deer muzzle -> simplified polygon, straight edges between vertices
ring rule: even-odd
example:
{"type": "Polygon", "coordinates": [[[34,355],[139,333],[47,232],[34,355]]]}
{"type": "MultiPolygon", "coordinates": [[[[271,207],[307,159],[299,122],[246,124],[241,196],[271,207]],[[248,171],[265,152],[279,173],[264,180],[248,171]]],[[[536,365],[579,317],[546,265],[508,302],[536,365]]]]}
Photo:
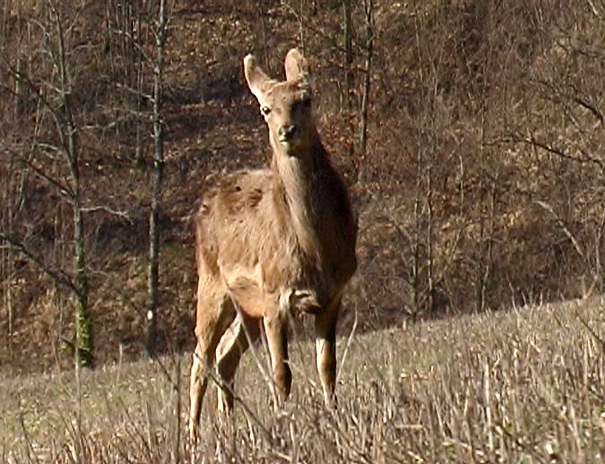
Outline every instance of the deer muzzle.
{"type": "Polygon", "coordinates": [[[278,129],[278,133],[279,141],[282,142],[288,142],[292,140],[297,131],[297,126],[295,125],[283,125],[278,129]]]}

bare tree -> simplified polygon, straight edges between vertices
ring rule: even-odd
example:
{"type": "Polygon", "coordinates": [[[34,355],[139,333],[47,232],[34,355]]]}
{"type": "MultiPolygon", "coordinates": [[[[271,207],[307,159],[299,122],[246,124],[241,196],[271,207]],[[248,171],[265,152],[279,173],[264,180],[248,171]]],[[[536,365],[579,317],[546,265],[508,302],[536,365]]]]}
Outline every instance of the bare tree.
{"type": "Polygon", "coordinates": [[[160,0],[157,19],[157,27],[155,32],[156,40],[156,59],[154,69],[153,103],[154,175],[154,180],[149,221],[149,255],[148,278],[148,296],[146,342],[146,350],[149,357],[154,357],[157,339],[157,311],[159,299],[159,267],[160,233],[158,222],[161,202],[163,179],[164,157],[164,133],[162,115],[162,90],[164,59],[167,24],[166,1],[160,0]]]}
{"type": "Polygon", "coordinates": [[[34,133],[32,138],[16,150],[8,147],[19,162],[54,189],[70,205],[72,212],[72,268],[70,272],[59,269],[28,246],[26,242],[11,231],[2,231],[0,238],[15,248],[61,285],[69,289],[74,298],[76,331],[74,347],[77,366],[90,367],[94,366],[94,351],[92,322],[89,312],[89,292],[85,243],[85,210],[81,180],[80,163],[81,149],[79,141],[81,131],[77,118],[73,100],[74,88],[72,72],[73,49],[69,40],[70,28],[65,24],[70,20],[61,4],[48,0],[43,3],[43,20],[36,22],[42,37],[42,51],[49,59],[48,64],[51,69],[45,82],[40,83],[23,73],[19,64],[14,65],[5,59],[4,68],[36,101],[39,109],[37,119],[45,128],[34,133]],[[65,182],[46,169],[38,160],[42,161],[45,157],[61,163],[67,173],[65,182]],[[45,138],[35,134],[49,133],[45,138]]]}
{"type": "Polygon", "coordinates": [[[359,153],[362,158],[366,153],[368,118],[368,109],[370,102],[370,91],[374,42],[374,13],[373,0],[364,0],[365,21],[366,35],[365,51],[366,53],[364,69],[364,75],[361,106],[360,112],[359,147],[359,153]]]}
{"type": "Polygon", "coordinates": [[[354,153],[354,140],[352,136],[354,124],[352,116],[353,112],[353,55],[352,6],[350,0],[343,0],[343,34],[344,56],[343,62],[344,70],[344,107],[348,123],[349,136],[348,149],[348,154],[351,158],[354,153]]]}

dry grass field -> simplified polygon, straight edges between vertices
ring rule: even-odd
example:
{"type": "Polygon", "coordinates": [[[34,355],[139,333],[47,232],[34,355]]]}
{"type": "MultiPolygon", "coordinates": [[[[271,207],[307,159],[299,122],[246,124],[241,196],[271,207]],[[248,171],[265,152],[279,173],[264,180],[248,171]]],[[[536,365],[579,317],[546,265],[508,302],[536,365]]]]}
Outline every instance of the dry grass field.
{"type": "Polygon", "coordinates": [[[203,410],[201,441],[192,453],[185,440],[189,358],[175,355],[156,362],[125,363],[81,374],[78,381],[73,373],[13,378],[0,382],[0,462],[67,462],[124,463],[215,462],[467,463],[472,462],[533,463],[562,462],[601,462],[605,457],[605,300],[596,299],[553,305],[545,305],[417,323],[401,329],[350,336],[343,334],[337,352],[340,360],[338,410],[326,411],[315,371],[312,344],[295,340],[292,347],[294,385],[292,397],[281,411],[273,412],[270,391],[265,380],[266,360],[262,347],[257,350],[258,362],[250,353],[244,358],[236,383],[238,402],[234,416],[228,422],[214,417],[212,395],[203,410]]]}

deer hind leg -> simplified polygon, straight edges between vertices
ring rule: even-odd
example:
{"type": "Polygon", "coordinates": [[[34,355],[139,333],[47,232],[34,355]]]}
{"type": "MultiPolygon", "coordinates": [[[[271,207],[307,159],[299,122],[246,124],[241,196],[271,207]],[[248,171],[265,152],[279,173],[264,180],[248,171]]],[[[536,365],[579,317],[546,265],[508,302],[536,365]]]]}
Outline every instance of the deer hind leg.
{"type": "Polygon", "coordinates": [[[223,334],[236,315],[235,309],[229,294],[225,294],[219,301],[198,298],[198,309],[196,329],[197,343],[192,362],[190,384],[190,402],[189,435],[191,442],[195,442],[197,435],[197,428],[199,423],[202,403],[208,385],[208,375],[212,368],[216,348],[223,334]]]}
{"type": "Polygon", "coordinates": [[[269,350],[271,358],[273,377],[273,384],[276,396],[276,407],[287,398],[290,392],[292,380],[291,370],[288,363],[287,334],[287,316],[285,312],[278,310],[272,315],[266,316],[263,320],[269,350]]]}
{"type": "Polygon", "coordinates": [[[324,398],[327,406],[331,408],[336,406],[335,386],[336,374],[336,354],[335,345],[337,320],[340,309],[340,300],[338,302],[324,311],[317,314],[315,320],[316,354],[317,367],[323,388],[324,398]]]}
{"type": "Polygon", "coordinates": [[[242,356],[249,347],[249,346],[257,341],[261,332],[259,320],[251,318],[240,312],[235,320],[227,330],[223,336],[217,349],[217,369],[222,385],[219,386],[217,394],[217,407],[219,411],[227,414],[231,412],[233,408],[234,400],[233,392],[235,374],[242,356]]]}

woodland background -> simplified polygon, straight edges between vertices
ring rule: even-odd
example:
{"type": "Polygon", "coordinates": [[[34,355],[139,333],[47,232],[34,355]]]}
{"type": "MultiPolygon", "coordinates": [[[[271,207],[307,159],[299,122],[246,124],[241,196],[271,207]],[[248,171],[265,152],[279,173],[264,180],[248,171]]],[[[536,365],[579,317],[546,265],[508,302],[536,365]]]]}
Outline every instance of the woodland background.
{"type": "Polygon", "coordinates": [[[347,293],[342,328],[356,321],[366,331],[406,321],[580,297],[603,292],[605,134],[604,130],[605,4],[602,0],[334,1],[236,1],[2,0],[0,12],[0,373],[12,374],[70,367],[76,345],[98,364],[154,354],[192,349],[195,278],[192,217],[202,190],[214,175],[240,168],[265,166],[270,156],[266,131],[243,77],[242,58],[253,51],[272,75],[281,76],[284,56],[293,45],[302,48],[314,71],[319,132],[351,187],[359,223],[359,270],[347,293]]]}

